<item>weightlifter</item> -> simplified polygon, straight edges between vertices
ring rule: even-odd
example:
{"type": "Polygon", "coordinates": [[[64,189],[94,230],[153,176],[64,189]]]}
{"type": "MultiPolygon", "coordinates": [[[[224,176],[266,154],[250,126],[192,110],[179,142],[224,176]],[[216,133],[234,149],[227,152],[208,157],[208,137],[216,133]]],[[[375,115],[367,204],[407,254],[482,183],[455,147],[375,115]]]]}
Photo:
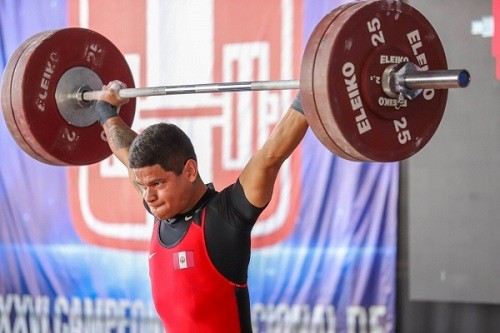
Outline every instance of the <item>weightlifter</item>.
{"type": "Polygon", "coordinates": [[[219,191],[215,190],[211,184],[205,184],[199,174],[198,161],[191,141],[183,131],[173,124],[161,123],[150,126],[138,135],[118,116],[117,108],[129,101],[119,97],[117,91],[126,86],[116,81],[103,87],[104,92],[96,106],[99,122],[103,127],[113,154],[127,167],[132,184],[142,196],[145,207],[155,218],[149,253],[149,270],[153,298],[156,309],[167,332],[177,332],[231,333],[252,331],[247,275],[251,249],[251,231],[259,216],[271,200],[273,189],[280,167],[299,144],[308,129],[308,124],[304,115],[299,94],[263,146],[251,158],[233,184],[219,191]]]}

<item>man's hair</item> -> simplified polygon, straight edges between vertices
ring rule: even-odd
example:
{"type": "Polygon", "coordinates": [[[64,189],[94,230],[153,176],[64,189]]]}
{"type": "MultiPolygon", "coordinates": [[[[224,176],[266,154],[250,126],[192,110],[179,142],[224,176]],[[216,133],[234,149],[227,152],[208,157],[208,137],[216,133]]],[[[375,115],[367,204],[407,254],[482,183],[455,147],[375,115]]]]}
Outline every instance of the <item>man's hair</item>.
{"type": "Polygon", "coordinates": [[[158,123],[148,127],[134,139],[130,147],[129,154],[129,168],[141,168],[158,164],[166,171],[171,171],[178,175],[180,175],[187,160],[192,159],[196,161],[197,159],[192,143],[188,136],[176,125],[165,123],[158,123]]]}

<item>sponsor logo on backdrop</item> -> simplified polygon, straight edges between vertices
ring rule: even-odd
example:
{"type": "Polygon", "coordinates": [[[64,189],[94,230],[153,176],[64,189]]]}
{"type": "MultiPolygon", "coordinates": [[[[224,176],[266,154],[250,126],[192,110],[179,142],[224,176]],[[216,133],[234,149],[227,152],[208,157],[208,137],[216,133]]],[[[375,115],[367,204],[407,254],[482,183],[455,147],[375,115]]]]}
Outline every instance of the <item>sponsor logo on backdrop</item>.
{"type": "MultiPolygon", "coordinates": [[[[229,2],[211,1],[193,2],[179,1],[132,1],[134,5],[113,6],[99,1],[99,12],[92,12],[93,1],[70,3],[71,24],[96,30],[112,41],[125,55],[132,71],[137,86],[157,86],[222,82],[291,79],[297,78],[301,54],[300,40],[302,31],[299,21],[300,1],[290,0],[270,2],[263,0],[249,2],[241,0],[229,2]],[[114,12],[114,23],[109,25],[106,8],[114,12]],[[272,13],[272,20],[266,19],[263,9],[272,13]],[[129,24],[130,17],[134,17],[134,24],[129,24]]],[[[163,121],[178,124],[192,139],[200,161],[200,172],[205,182],[213,182],[218,190],[235,181],[250,157],[264,142],[294,97],[294,91],[264,91],[256,92],[219,93],[138,98],[133,129],[139,131],[151,124],[163,121]]],[[[118,161],[111,157],[95,165],[71,168],[68,172],[72,220],[75,228],[83,241],[100,246],[137,250],[148,250],[153,220],[144,210],[141,197],[130,184],[126,170],[118,161]]],[[[300,168],[299,154],[295,153],[284,165],[278,178],[273,199],[254,228],[252,245],[256,247],[271,245],[284,239],[293,229],[299,206],[300,168]]]]}

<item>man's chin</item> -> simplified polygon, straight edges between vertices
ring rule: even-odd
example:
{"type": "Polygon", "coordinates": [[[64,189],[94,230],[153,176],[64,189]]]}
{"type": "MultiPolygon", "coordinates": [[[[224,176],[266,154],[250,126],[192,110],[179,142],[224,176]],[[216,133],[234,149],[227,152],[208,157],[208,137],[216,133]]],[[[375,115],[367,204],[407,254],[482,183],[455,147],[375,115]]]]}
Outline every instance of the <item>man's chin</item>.
{"type": "Polygon", "coordinates": [[[168,214],[167,214],[160,209],[156,209],[150,208],[151,212],[157,219],[164,220],[171,218],[172,217],[168,214]]]}
{"type": "Polygon", "coordinates": [[[161,219],[162,219],[163,213],[162,215],[161,209],[155,208],[150,206],[149,209],[150,211],[156,218],[161,219]]]}
{"type": "Polygon", "coordinates": [[[154,216],[158,219],[162,220],[166,220],[171,218],[175,216],[176,214],[168,209],[169,206],[165,204],[162,204],[155,207],[149,206],[149,210],[153,216],[154,216]]]}

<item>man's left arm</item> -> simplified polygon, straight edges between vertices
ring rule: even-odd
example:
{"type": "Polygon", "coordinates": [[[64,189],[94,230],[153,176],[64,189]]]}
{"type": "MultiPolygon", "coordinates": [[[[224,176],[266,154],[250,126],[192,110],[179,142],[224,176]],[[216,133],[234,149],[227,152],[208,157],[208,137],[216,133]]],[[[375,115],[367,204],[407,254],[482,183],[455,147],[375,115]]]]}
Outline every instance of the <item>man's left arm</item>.
{"type": "Polygon", "coordinates": [[[303,112],[299,93],[294,102],[277,125],[261,149],[258,150],[246,165],[239,178],[241,184],[243,188],[246,198],[256,207],[263,207],[268,204],[271,199],[275,182],[279,171],[284,161],[288,158],[301,142],[308,128],[308,124],[303,112]]]}

